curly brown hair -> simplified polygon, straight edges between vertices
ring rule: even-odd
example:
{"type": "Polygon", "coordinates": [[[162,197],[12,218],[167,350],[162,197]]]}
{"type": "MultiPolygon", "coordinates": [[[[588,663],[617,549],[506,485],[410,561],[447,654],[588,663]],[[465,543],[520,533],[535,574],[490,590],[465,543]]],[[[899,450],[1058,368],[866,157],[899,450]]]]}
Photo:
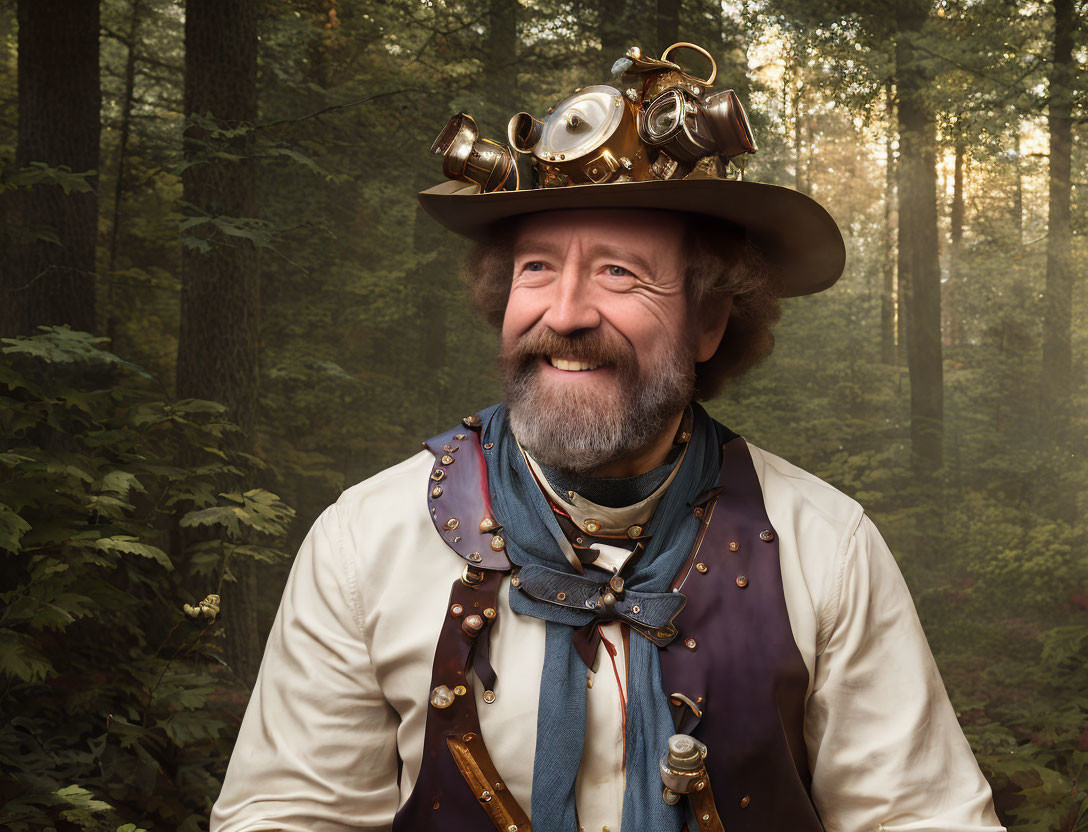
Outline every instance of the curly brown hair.
{"type": "MultiPolygon", "coordinates": [[[[684,232],[685,282],[691,314],[732,297],[733,303],[726,329],[718,348],[711,358],[695,366],[695,397],[699,400],[708,400],[718,395],[728,380],[739,377],[770,354],[774,346],[773,326],[780,318],[779,290],[780,280],[773,266],[756,246],[747,240],[743,230],[724,221],[704,215],[683,214],[684,232]]],[[[501,328],[513,275],[513,245],[517,227],[516,219],[495,228],[487,241],[476,243],[467,254],[461,272],[462,279],[469,289],[476,309],[494,327],[501,328]]]]}

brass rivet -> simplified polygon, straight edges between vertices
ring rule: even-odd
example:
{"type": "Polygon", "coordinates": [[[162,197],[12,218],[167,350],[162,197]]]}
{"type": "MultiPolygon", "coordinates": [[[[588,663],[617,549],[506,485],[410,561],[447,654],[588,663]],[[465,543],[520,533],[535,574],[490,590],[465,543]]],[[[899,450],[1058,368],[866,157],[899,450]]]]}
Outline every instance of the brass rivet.
{"type": "Polygon", "coordinates": [[[488,607],[483,610],[483,614],[485,618],[494,619],[496,615],[496,609],[488,607]]]}
{"type": "Polygon", "coordinates": [[[480,531],[485,532],[489,531],[494,528],[496,524],[493,518],[488,517],[484,517],[480,522],[479,527],[480,531]]]}
{"type": "Polygon", "coordinates": [[[444,454],[440,460],[441,464],[446,465],[451,465],[455,461],[453,457],[448,454],[444,454]]]}
{"type": "Polygon", "coordinates": [[[744,795],[740,801],[740,808],[747,808],[751,801],[749,795],[744,795]]]}
{"type": "Polygon", "coordinates": [[[493,448],[495,443],[491,442],[486,442],[488,443],[484,443],[483,447],[485,450],[489,450],[493,448]]]}
{"type": "Polygon", "coordinates": [[[521,583],[520,577],[515,575],[511,579],[511,585],[515,587],[519,587],[521,583]]]}
{"type": "Polygon", "coordinates": [[[643,530],[642,526],[636,524],[631,526],[627,530],[627,534],[629,538],[634,539],[638,537],[642,534],[643,530]]]}
{"type": "Polygon", "coordinates": [[[484,790],[480,795],[480,800],[484,802],[490,802],[492,799],[492,795],[490,791],[484,790]]]}
{"type": "Polygon", "coordinates": [[[432,481],[439,482],[446,476],[446,472],[442,469],[439,468],[434,470],[431,475],[432,481]]]}
{"type": "Polygon", "coordinates": [[[684,643],[686,647],[693,650],[696,649],[697,643],[694,638],[687,638],[684,643]]]}
{"type": "MultiPolygon", "coordinates": [[[[507,828],[507,832],[518,832],[518,826],[515,824],[510,824],[507,828]]],[[[498,789],[498,784],[497,787],[498,789]]]]}
{"type": "Polygon", "coordinates": [[[623,591],[624,587],[624,581],[622,577],[618,575],[612,575],[609,580],[609,586],[614,592],[619,593],[623,591]]]}
{"type": "Polygon", "coordinates": [[[449,518],[445,524],[445,528],[449,530],[456,530],[459,526],[459,520],[456,518],[449,518]]]}
{"type": "Polygon", "coordinates": [[[695,517],[700,518],[704,515],[704,511],[702,507],[696,507],[693,511],[695,517]]]}
{"type": "Polygon", "coordinates": [[[504,549],[505,544],[503,539],[500,535],[496,535],[491,539],[490,544],[491,548],[495,551],[500,551],[504,549]]]}
{"type": "Polygon", "coordinates": [[[460,616],[463,612],[463,608],[461,604],[453,604],[450,609],[452,616],[460,616]]]}
{"type": "Polygon", "coordinates": [[[765,542],[769,542],[774,539],[774,535],[772,531],[767,529],[760,532],[760,539],[765,542]]]}
{"type": "Polygon", "coordinates": [[[483,627],[484,622],[480,615],[473,614],[465,618],[462,623],[462,628],[466,634],[472,637],[477,636],[483,627]]]}
{"type": "Polygon", "coordinates": [[[568,595],[564,592],[561,591],[557,593],[556,598],[557,600],[562,601],[566,600],[567,596],[568,595]]]}
{"type": "Polygon", "coordinates": [[[704,789],[706,785],[706,780],[700,780],[696,782],[694,787],[696,791],[700,791],[704,789]]]}
{"type": "Polygon", "coordinates": [[[435,486],[431,491],[431,495],[434,499],[440,497],[443,493],[443,488],[440,486],[435,486]]]}
{"type": "Polygon", "coordinates": [[[641,612],[641,608],[640,606],[636,604],[636,605],[632,606],[631,610],[632,614],[637,615],[641,612]]]}
{"type": "Polygon", "coordinates": [[[702,820],[705,821],[709,821],[710,817],[710,815],[706,813],[705,812],[702,816],[702,820]]]}
{"type": "Polygon", "coordinates": [[[743,588],[748,585],[748,580],[747,576],[743,575],[738,575],[736,579],[736,583],[738,587],[743,588]]]}
{"type": "Polygon", "coordinates": [[[468,558],[470,560],[477,563],[482,560],[482,556],[480,552],[474,552],[469,553],[468,558]]]}
{"type": "Polygon", "coordinates": [[[606,592],[602,597],[603,604],[610,606],[615,603],[615,596],[610,592],[606,592]]]}
{"type": "Polygon", "coordinates": [[[450,443],[448,443],[443,446],[443,449],[447,454],[456,452],[458,450],[458,446],[456,446],[450,443]]]}
{"type": "Polygon", "coordinates": [[[689,441],[691,437],[691,433],[686,431],[680,433],[680,442],[685,443],[689,441]]]}
{"type": "Polygon", "coordinates": [[[695,567],[698,572],[703,574],[707,573],[708,569],[705,563],[701,562],[697,562],[695,567]]]}
{"type": "Polygon", "coordinates": [[[454,694],[460,696],[464,695],[466,692],[466,687],[462,685],[458,685],[453,690],[454,694]]]}
{"type": "Polygon", "coordinates": [[[600,530],[601,524],[598,520],[588,519],[584,523],[584,527],[586,531],[591,533],[595,533],[600,530]]]}
{"type": "Polygon", "coordinates": [[[453,437],[458,440],[463,440],[467,438],[467,435],[463,434],[457,434],[453,437]]]}
{"type": "Polygon", "coordinates": [[[483,694],[483,699],[485,703],[490,704],[494,703],[496,700],[496,696],[494,692],[490,690],[486,690],[483,694]]]}
{"type": "Polygon", "coordinates": [[[734,540],[735,541],[730,541],[729,546],[730,551],[735,552],[739,550],[740,546],[739,542],[734,540]]]}
{"type": "Polygon", "coordinates": [[[462,419],[463,424],[470,428],[480,426],[481,422],[477,414],[473,414],[462,419]]]}

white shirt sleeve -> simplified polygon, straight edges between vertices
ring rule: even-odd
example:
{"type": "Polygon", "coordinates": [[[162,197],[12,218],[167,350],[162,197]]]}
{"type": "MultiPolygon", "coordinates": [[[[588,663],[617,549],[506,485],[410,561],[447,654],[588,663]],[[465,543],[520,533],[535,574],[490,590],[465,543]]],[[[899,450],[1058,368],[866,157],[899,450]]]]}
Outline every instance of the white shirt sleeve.
{"type": "Polygon", "coordinates": [[[221,794],[212,811],[210,832],[256,832],[261,829],[288,832],[330,832],[389,829],[398,805],[397,716],[386,701],[376,679],[363,635],[355,573],[344,545],[336,506],[331,506],[315,523],[295,559],[267,645],[260,671],[229,766],[221,794]]]}
{"type": "Polygon", "coordinates": [[[890,551],[868,517],[863,517],[846,550],[839,578],[838,611],[826,645],[816,660],[814,687],[807,706],[805,730],[813,776],[811,793],[827,832],[996,832],[1002,828],[993,810],[991,790],[980,771],[951,706],[906,585],[890,551]]]}

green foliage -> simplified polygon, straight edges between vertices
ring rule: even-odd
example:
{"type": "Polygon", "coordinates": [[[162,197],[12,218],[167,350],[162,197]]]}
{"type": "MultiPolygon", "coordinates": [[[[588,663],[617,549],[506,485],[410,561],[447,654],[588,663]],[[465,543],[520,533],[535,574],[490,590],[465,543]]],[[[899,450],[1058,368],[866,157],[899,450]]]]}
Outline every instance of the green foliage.
{"type": "Polygon", "coordinates": [[[251,462],[231,449],[234,427],[224,420],[222,405],[198,400],[168,401],[150,375],[102,348],[104,340],[60,326],[31,337],[4,340],[0,361],[0,563],[4,590],[0,594],[0,705],[14,717],[0,726],[0,826],[17,832],[78,827],[85,830],[196,829],[204,823],[231,745],[233,709],[222,704],[224,694],[236,687],[220,653],[221,629],[213,615],[185,615],[184,602],[211,589],[232,604],[230,564],[244,558],[270,564],[284,559],[283,541],[294,512],[270,491],[241,487],[251,462]],[[199,539],[179,529],[201,527],[199,539]]]}

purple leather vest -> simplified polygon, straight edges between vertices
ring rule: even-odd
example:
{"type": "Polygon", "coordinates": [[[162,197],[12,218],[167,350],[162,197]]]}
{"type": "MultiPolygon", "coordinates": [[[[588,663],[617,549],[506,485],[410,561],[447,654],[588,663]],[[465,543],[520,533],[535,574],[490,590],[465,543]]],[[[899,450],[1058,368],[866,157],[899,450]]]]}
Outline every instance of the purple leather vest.
{"type": "MultiPolygon", "coordinates": [[[[810,778],[803,736],[804,701],[809,675],[792,636],[782,585],[777,536],[767,517],[759,482],[746,444],[739,436],[725,445],[718,486],[707,501],[694,509],[704,524],[690,557],[673,582],[689,600],[674,622],[680,634],[660,652],[663,690],[670,699],[678,732],[691,734],[709,747],[706,765],[720,818],[728,830],[823,832],[809,793],[810,778]]],[[[409,799],[394,818],[393,832],[491,832],[528,832],[529,818],[508,792],[487,753],[480,730],[470,666],[487,693],[497,684],[487,659],[487,642],[502,574],[510,570],[501,531],[491,513],[477,417],[467,417],[463,425],[424,443],[436,457],[428,493],[429,509],[438,534],[467,564],[451,592],[450,611],[441,632],[432,671],[432,688],[421,771],[409,799]]]]}

